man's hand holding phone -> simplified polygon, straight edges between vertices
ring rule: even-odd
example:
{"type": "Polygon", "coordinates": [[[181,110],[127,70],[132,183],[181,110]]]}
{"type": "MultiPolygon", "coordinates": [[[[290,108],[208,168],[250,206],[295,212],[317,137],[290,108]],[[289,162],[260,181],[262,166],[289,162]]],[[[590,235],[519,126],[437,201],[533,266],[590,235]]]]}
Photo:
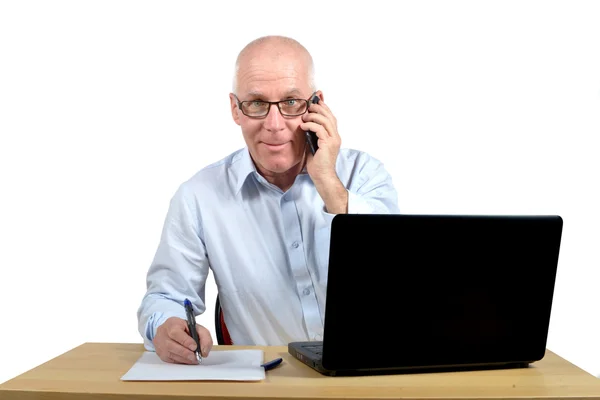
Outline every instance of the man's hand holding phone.
{"type": "Polygon", "coordinates": [[[314,155],[310,150],[310,143],[307,143],[307,170],[313,181],[327,181],[337,177],[335,167],[337,158],[341,144],[341,139],[337,130],[337,120],[327,105],[320,99],[318,103],[310,103],[308,112],[302,116],[303,123],[300,126],[301,130],[314,132],[317,138],[318,148],[314,155]]]}
{"type": "Polygon", "coordinates": [[[347,213],[348,207],[348,192],[338,177],[336,170],[336,163],[341,143],[341,139],[337,129],[337,121],[330,109],[321,99],[318,104],[310,104],[308,112],[302,116],[303,123],[299,125],[302,130],[314,132],[318,139],[318,149],[313,156],[307,142],[306,158],[306,168],[320,196],[324,202],[327,212],[334,214],[340,214],[347,213]]]}

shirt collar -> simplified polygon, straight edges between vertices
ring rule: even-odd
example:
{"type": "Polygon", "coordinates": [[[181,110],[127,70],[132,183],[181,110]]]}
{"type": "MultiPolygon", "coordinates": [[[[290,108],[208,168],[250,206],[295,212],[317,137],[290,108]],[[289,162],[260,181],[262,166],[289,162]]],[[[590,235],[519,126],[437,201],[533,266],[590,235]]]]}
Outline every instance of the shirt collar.
{"type": "Polygon", "coordinates": [[[249,153],[248,147],[245,147],[241,152],[240,158],[238,162],[233,165],[234,171],[237,178],[235,189],[235,194],[237,195],[241,189],[247,179],[253,172],[257,172],[254,164],[249,153]]]}
{"type": "MultiPolygon", "coordinates": [[[[258,172],[249,152],[247,145],[240,153],[238,161],[233,164],[234,171],[237,178],[235,189],[235,194],[237,195],[250,175],[254,173],[258,175],[258,172]]],[[[307,175],[308,173],[305,165],[299,175],[307,175]]]]}

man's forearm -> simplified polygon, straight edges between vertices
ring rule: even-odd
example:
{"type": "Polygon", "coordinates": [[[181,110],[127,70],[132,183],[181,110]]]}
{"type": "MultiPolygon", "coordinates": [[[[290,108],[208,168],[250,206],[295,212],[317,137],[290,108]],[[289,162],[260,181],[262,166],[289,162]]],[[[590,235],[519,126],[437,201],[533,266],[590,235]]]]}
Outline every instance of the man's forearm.
{"type": "Polygon", "coordinates": [[[324,202],[327,212],[333,214],[346,214],[348,210],[348,192],[337,176],[331,176],[320,180],[314,181],[317,190],[324,202]]]}

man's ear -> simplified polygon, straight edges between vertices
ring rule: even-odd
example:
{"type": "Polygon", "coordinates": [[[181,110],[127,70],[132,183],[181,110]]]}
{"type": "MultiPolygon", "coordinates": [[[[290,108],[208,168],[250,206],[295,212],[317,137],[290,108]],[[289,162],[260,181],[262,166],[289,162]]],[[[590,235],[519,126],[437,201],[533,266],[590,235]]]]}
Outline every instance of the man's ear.
{"type": "Polygon", "coordinates": [[[234,121],[237,125],[240,125],[239,109],[237,101],[233,93],[230,93],[229,96],[232,115],[232,117],[234,121]]]}
{"type": "Polygon", "coordinates": [[[317,90],[314,94],[320,98],[320,101],[325,101],[323,93],[321,90],[317,90]]]}

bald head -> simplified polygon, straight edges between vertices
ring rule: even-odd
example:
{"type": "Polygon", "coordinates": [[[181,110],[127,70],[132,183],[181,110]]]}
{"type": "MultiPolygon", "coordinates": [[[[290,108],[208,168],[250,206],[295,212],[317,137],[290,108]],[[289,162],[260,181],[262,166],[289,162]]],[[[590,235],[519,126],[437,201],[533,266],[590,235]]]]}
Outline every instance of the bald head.
{"type": "Polygon", "coordinates": [[[240,80],[246,74],[248,70],[268,63],[274,64],[282,60],[291,60],[300,65],[299,72],[307,74],[307,78],[311,90],[315,91],[314,72],[314,65],[312,57],[305,47],[295,40],[284,36],[264,36],[253,41],[248,44],[242,49],[237,58],[235,65],[232,89],[233,93],[238,94],[240,80]]]}

